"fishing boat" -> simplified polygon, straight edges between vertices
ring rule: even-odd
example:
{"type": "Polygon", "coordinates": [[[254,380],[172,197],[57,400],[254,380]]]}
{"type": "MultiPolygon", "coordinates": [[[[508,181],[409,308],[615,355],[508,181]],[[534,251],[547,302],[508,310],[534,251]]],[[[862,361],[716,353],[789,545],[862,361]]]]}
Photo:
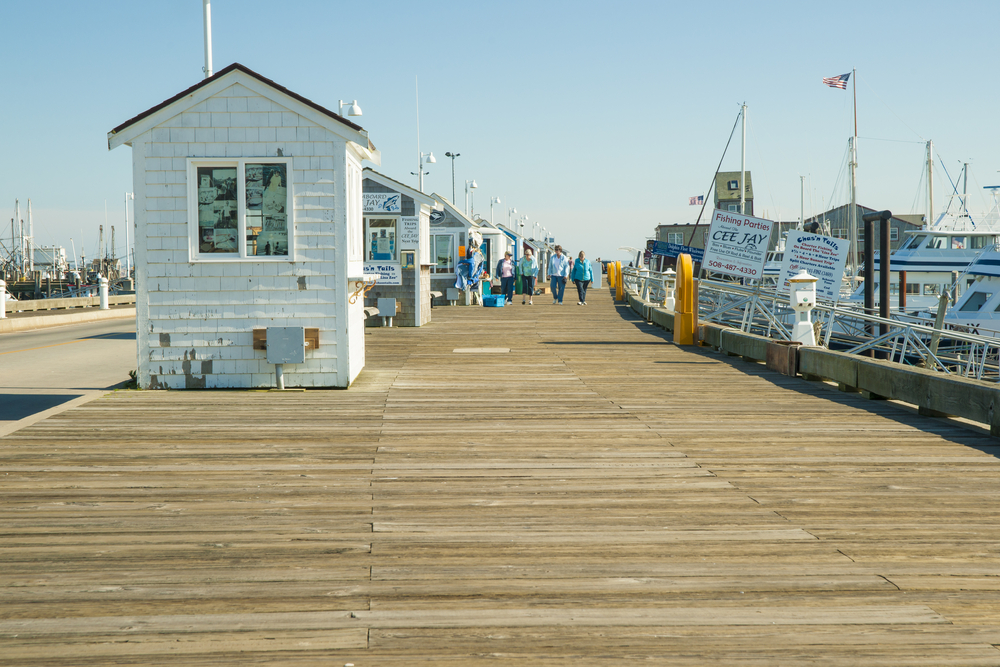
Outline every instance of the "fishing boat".
{"type": "Polygon", "coordinates": [[[996,243],[983,250],[963,274],[962,279],[965,285],[964,293],[956,301],[953,307],[949,309],[945,316],[946,328],[985,336],[1000,337],[1000,243],[996,243]]]}
{"type": "MultiPolygon", "coordinates": [[[[900,272],[906,272],[906,312],[935,312],[940,295],[948,293],[958,297],[975,278],[967,276],[960,282],[959,277],[966,273],[976,259],[1000,240],[1000,204],[998,200],[998,186],[986,187],[993,195],[993,203],[987,214],[975,216],[968,211],[966,194],[953,194],[946,209],[933,224],[917,230],[904,230],[905,242],[890,255],[890,294],[894,300],[893,309],[898,306],[900,272]]],[[[876,252],[874,265],[875,295],[877,306],[880,292],[879,287],[880,254],[876,252]]],[[[848,298],[848,304],[861,305],[864,299],[864,287],[862,283],[848,298]]]]}

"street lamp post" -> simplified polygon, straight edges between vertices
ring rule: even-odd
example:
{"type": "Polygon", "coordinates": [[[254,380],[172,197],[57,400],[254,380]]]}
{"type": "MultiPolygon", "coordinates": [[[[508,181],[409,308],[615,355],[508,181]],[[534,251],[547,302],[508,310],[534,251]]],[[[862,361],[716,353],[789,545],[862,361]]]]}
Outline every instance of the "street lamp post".
{"type": "Polygon", "coordinates": [[[507,208],[507,227],[512,231],[517,231],[511,225],[511,216],[517,213],[517,208],[507,208]]]}
{"type": "Polygon", "coordinates": [[[491,219],[490,221],[492,225],[494,222],[493,208],[494,204],[500,204],[502,200],[498,197],[491,197],[491,208],[490,206],[491,213],[491,219]]]}
{"type": "Polygon", "coordinates": [[[419,170],[415,173],[411,172],[412,175],[418,175],[418,190],[423,192],[423,176],[430,173],[425,171],[424,170],[424,165],[436,163],[433,153],[429,152],[430,153],[419,153],[419,170]]]}
{"type": "Polygon", "coordinates": [[[445,156],[451,158],[452,164],[452,170],[453,192],[452,202],[454,205],[456,196],[455,191],[455,158],[459,157],[460,153],[445,152],[445,156]]]}
{"type": "Polygon", "coordinates": [[[476,189],[478,186],[474,179],[472,180],[466,180],[466,216],[471,217],[471,214],[474,210],[474,205],[470,210],[470,191],[476,189]]]}

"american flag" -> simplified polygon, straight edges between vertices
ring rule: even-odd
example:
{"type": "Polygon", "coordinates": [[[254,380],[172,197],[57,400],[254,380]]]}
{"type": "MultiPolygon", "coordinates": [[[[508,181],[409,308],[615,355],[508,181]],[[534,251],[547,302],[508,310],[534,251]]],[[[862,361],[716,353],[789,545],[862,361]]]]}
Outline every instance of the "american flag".
{"type": "Polygon", "coordinates": [[[846,89],[848,80],[851,74],[850,73],[837,76],[823,78],[823,83],[831,87],[842,89],[846,89]]]}
{"type": "Polygon", "coordinates": [[[689,205],[699,205],[704,203],[704,195],[693,197],[689,197],[689,205]]]}

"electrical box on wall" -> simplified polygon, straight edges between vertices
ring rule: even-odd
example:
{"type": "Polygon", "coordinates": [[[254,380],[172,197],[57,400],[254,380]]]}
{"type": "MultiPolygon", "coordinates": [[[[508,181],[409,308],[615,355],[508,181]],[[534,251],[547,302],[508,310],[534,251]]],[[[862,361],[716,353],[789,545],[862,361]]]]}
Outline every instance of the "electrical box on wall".
{"type": "Polygon", "coordinates": [[[305,359],[305,327],[267,327],[267,362],[273,364],[302,364],[305,359]]]}

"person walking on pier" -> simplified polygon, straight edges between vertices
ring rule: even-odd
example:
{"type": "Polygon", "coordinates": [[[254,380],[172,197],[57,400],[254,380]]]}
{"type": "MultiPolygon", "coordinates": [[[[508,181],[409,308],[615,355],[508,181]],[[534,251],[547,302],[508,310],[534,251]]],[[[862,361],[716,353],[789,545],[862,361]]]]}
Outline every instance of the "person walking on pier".
{"type": "Polygon", "coordinates": [[[502,259],[498,262],[495,273],[495,276],[500,278],[501,282],[501,290],[506,304],[510,304],[513,302],[515,265],[511,258],[511,252],[507,251],[502,259]]]}
{"type": "Polygon", "coordinates": [[[569,272],[569,262],[567,258],[563,253],[562,245],[556,245],[554,254],[550,261],[549,268],[549,273],[551,281],[551,287],[553,294],[553,305],[561,305],[563,301],[563,296],[569,272]]]}
{"type": "Polygon", "coordinates": [[[574,264],[573,270],[571,276],[577,288],[579,300],[577,305],[586,305],[586,296],[588,288],[593,279],[592,269],[590,264],[585,258],[585,251],[579,251],[578,259],[574,264]]]}
{"type": "Polygon", "coordinates": [[[531,248],[526,248],[522,257],[518,263],[518,268],[521,275],[522,285],[522,305],[524,305],[526,296],[528,305],[533,305],[532,298],[535,288],[535,282],[539,267],[537,261],[533,256],[533,252],[531,248]]]}

